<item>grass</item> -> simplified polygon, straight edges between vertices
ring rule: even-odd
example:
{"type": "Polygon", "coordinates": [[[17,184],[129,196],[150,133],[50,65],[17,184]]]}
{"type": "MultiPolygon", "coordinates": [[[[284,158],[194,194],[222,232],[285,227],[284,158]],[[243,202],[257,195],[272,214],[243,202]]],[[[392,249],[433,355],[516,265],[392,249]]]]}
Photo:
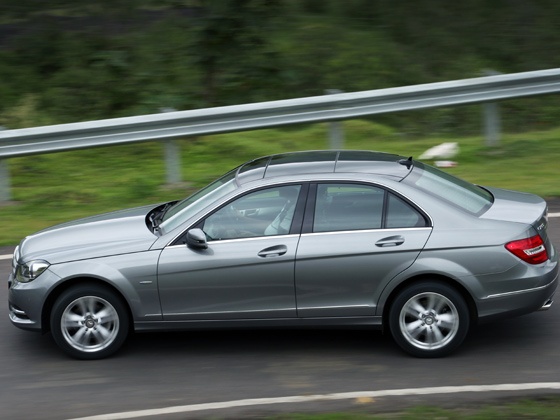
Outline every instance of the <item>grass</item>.
{"type": "MultiPolygon", "coordinates": [[[[54,224],[102,212],[185,197],[226,171],[252,158],[278,152],[313,149],[324,149],[328,147],[328,124],[315,125],[227,134],[180,140],[183,184],[172,186],[165,186],[165,170],[162,144],[154,142],[8,159],[14,203],[0,207],[0,218],[4,221],[0,241],[0,245],[15,245],[26,235],[54,224]]],[[[530,192],[546,197],[560,196],[560,186],[557,181],[558,169],[557,159],[560,155],[560,129],[547,131],[505,135],[499,147],[489,150],[481,137],[451,138],[440,137],[416,139],[407,138],[390,128],[368,121],[355,120],[344,122],[345,148],[376,150],[417,157],[429,147],[447,141],[457,141],[461,148],[457,167],[450,168],[449,172],[475,183],[530,192]]]]}
{"type": "Polygon", "coordinates": [[[468,408],[463,407],[451,408],[445,408],[433,406],[420,406],[397,412],[378,414],[367,413],[368,405],[358,407],[355,412],[319,414],[290,414],[268,417],[269,420],[365,420],[394,419],[405,420],[428,419],[448,420],[453,419],[460,420],[464,419],[473,420],[502,419],[557,419],[560,415],[560,396],[529,399],[501,404],[485,404],[479,405],[469,404],[468,408]]]}

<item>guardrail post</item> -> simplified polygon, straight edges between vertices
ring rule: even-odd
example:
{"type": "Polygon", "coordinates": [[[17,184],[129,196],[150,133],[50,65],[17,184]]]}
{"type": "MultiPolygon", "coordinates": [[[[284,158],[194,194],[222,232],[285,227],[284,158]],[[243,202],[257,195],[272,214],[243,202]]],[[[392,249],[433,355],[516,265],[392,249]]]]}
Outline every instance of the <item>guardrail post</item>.
{"type": "MultiPolygon", "coordinates": [[[[499,108],[498,104],[496,102],[484,103],[483,114],[484,112],[484,127],[485,143],[487,147],[494,147],[498,146],[500,142],[501,126],[501,122],[499,108]]],[[[499,72],[492,70],[483,70],[483,75],[488,76],[499,75],[499,72]]]]}
{"type": "MultiPolygon", "coordinates": [[[[330,149],[343,149],[344,145],[344,133],[342,123],[341,121],[334,121],[329,124],[329,145],[330,149]]],[[[335,94],[342,93],[342,91],[338,89],[326,89],[324,94],[335,94]]]]}
{"type": "MultiPolygon", "coordinates": [[[[176,140],[165,140],[164,143],[164,151],[166,171],[166,183],[169,185],[176,184],[181,182],[181,168],[180,149],[179,145],[176,140]]],[[[160,108],[161,113],[175,112],[177,110],[173,108],[160,108]]]]}
{"type": "MultiPolygon", "coordinates": [[[[11,201],[11,194],[10,189],[11,187],[9,170],[7,160],[0,158],[0,205],[11,201]]],[[[0,126],[0,131],[5,130],[6,127],[0,126]]]]}
{"type": "Polygon", "coordinates": [[[174,140],[165,140],[164,148],[166,171],[166,178],[167,184],[178,184],[181,180],[181,176],[180,151],[179,144],[174,140]]]}
{"type": "Polygon", "coordinates": [[[0,159],[0,204],[5,204],[11,201],[10,185],[10,181],[8,163],[6,159],[0,159]]]}

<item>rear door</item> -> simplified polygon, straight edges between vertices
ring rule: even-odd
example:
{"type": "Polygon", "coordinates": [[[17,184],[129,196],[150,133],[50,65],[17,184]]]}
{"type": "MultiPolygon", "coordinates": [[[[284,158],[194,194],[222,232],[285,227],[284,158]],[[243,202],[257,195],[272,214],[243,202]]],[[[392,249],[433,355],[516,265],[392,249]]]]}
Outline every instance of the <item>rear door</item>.
{"type": "Polygon", "coordinates": [[[362,183],[319,183],[311,186],[302,234],[297,252],[295,270],[298,317],[375,316],[377,300],[384,286],[396,275],[409,267],[414,261],[426,243],[431,232],[429,219],[404,199],[378,186],[362,183]]]}

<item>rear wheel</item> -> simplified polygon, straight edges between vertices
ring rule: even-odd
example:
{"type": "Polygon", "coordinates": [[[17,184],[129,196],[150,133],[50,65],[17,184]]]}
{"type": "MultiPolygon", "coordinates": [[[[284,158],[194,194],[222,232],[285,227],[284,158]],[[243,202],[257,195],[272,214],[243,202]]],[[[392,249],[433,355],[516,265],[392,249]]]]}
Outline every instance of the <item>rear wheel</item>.
{"type": "Polygon", "coordinates": [[[51,330],[54,340],[61,349],[71,356],[78,359],[98,359],[106,357],[117,351],[127,338],[129,327],[129,317],[125,306],[119,297],[106,288],[95,285],[84,285],[71,288],[62,294],[54,304],[51,314],[51,330]]]}
{"type": "Polygon", "coordinates": [[[389,316],[390,331],[397,344],[408,353],[417,357],[439,357],[447,355],[453,351],[462,343],[466,336],[469,328],[469,312],[468,307],[463,297],[453,288],[440,282],[422,282],[408,287],[398,294],[390,309],[389,316]]]}

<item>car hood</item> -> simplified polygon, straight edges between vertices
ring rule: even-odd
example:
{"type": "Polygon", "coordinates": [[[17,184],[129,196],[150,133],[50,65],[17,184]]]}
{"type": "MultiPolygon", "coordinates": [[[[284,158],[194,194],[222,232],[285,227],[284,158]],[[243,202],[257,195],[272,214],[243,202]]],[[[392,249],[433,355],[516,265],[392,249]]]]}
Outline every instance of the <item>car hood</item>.
{"type": "Polygon", "coordinates": [[[24,262],[36,259],[43,259],[52,264],[70,261],[143,251],[149,248],[158,237],[148,229],[145,220],[147,213],[156,206],[143,207],[125,210],[99,215],[54,226],[26,237],[22,242],[19,250],[20,260],[24,262]]]}
{"type": "Polygon", "coordinates": [[[538,196],[532,194],[495,188],[486,188],[494,197],[494,204],[479,218],[486,219],[491,219],[529,224],[534,225],[543,217],[547,207],[545,200],[538,196]]]}

